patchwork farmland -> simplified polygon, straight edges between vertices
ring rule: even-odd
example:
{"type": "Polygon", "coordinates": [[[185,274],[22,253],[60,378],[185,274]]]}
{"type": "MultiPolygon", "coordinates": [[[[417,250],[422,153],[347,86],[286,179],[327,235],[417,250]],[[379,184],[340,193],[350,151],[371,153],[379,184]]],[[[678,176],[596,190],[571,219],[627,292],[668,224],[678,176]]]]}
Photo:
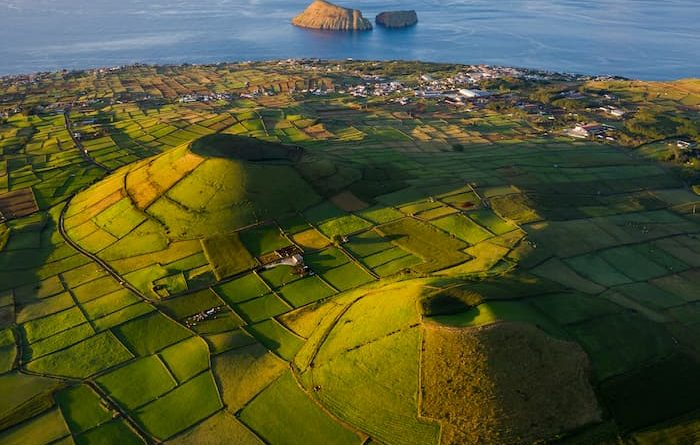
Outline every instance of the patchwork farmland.
{"type": "MultiPolygon", "coordinates": [[[[592,104],[614,94],[620,106],[656,116],[697,117],[700,90],[693,80],[668,84],[552,75],[543,81],[516,77],[482,85],[501,93],[460,106],[415,94],[405,106],[397,102],[412,90],[426,89],[416,73],[427,71],[445,81],[475,67],[405,63],[291,61],[172,67],[139,66],[71,73],[49,73],[31,81],[7,77],[0,84],[0,260],[0,443],[15,444],[413,444],[514,443],[609,444],[696,443],[700,429],[700,227],[695,161],[680,164],[666,155],[669,140],[698,137],[684,122],[650,136],[628,121],[616,122],[616,139],[574,139],[562,133],[571,123],[571,104],[558,102],[554,92],[576,89],[592,104]],[[380,85],[388,79],[403,83],[404,90],[375,95],[350,95],[358,85],[380,85]],[[525,102],[545,111],[528,114],[525,102]]],[[[577,110],[588,119],[603,119],[596,107],[577,110]]]]}

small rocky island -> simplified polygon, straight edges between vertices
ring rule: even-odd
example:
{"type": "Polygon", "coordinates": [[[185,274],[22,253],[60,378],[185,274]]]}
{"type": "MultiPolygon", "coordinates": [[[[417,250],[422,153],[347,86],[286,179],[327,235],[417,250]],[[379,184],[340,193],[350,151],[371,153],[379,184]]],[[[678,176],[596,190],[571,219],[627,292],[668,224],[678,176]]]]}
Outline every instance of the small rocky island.
{"type": "Polygon", "coordinates": [[[314,0],[303,12],[292,19],[292,24],[300,27],[316,29],[340,31],[358,31],[371,30],[372,26],[371,21],[363,17],[361,11],[338,6],[324,0],[314,0]]]}
{"type": "Polygon", "coordinates": [[[418,21],[417,15],[415,10],[407,10],[405,11],[388,11],[378,14],[375,19],[377,24],[389,28],[402,28],[415,25],[418,21]]]}

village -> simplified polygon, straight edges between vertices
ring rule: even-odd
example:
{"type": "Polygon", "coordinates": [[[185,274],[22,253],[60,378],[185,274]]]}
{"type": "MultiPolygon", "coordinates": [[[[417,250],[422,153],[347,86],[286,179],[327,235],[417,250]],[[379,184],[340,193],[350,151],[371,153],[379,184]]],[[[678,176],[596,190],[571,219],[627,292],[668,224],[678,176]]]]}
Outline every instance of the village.
{"type": "MultiPolygon", "coordinates": [[[[0,77],[0,85],[10,86],[17,92],[0,97],[0,123],[18,115],[69,115],[68,109],[90,114],[91,109],[133,103],[146,107],[157,107],[168,105],[225,107],[238,101],[258,101],[280,100],[301,103],[327,98],[344,102],[346,106],[363,108],[378,107],[408,111],[409,115],[428,106],[435,106],[448,112],[477,117],[490,109],[529,121],[534,131],[544,136],[557,135],[578,139],[625,145],[637,145],[642,142],[628,132],[625,122],[636,115],[637,106],[608,91],[590,91],[581,86],[589,82],[623,81],[619,77],[582,75],[486,65],[469,65],[449,66],[449,70],[420,69],[410,70],[382,70],[377,62],[347,61],[330,61],[319,59],[288,59],[276,62],[243,62],[235,64],[188,65],[195,68],[225,72],[235,67],[253,70],[260,66],[271,66],[273,71],[284,75],[272,75],[269,80],[237,82],[235,87],[225,88],[226,82],[208,85],[174,85],[165,89],[130,87],[97,97],[85,95],[71,102],[47,94],[44,101],[29,104],[23,101],[21,91],[43,90],[45,84],[61,79],[67,84],[80,75],[92,76],[97,81],[110,75],[130,76],[134,73],[151,70],[149,65],[120,66],[82,71],[67,71],[0,77]],[[548,92],[542,85],[562,85],[561,89],[548,92]]],[[[76,140],[89,141],[107,136],[101,119],[86,119],[73,123],[72,137],[76,140]]],[[[695,137],[679,134],[678,159],[695,159],[695,137]]],[[[184,67],[168,66],[158,68],[176,71],[184,67]]]]}

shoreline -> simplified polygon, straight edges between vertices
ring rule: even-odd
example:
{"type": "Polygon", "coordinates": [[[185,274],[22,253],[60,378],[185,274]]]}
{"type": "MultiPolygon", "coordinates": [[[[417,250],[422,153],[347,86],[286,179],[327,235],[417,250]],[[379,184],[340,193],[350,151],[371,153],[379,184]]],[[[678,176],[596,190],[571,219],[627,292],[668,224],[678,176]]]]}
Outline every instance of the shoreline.
{"type": "Polygon", "coordinates": [[[209,67],[231,65],[230,66],[277,63],[281,64],[304,63],[336,64],[351,63],[421,63],[438,66],[443,65],[451,65],[457,67],[467,67],[482,66],[498,68],[508,68],[536,74],[568,76],[574,79],[600,79],[633,80],[659,82],[670,82],[700,78],[700,73],[695,77],[684,77],[665,79],[647,79],[636,77],[630,77],[607,73],[585,73],[550,70],[533,67],[501,64],[452,62],[444,61],[434,61],[415,59],[356,59],[352,58],[336,59],[303,57],[282,59],[278,58],[253,60],[231,60],[214,62],[196,63],[185,62],[179,63],[159,63],[137,62],[124,64],[95,66],[82,68],[60,68],[53,70],[42,70],[31,72],[27,72],[0,74],[0,82],[10,82],[19,80],[23,78],[47,76],[62,73],[98,73],[132,69],[141,67],[160,68],[178,68],[190,66],[196,66],[209,67]]]}

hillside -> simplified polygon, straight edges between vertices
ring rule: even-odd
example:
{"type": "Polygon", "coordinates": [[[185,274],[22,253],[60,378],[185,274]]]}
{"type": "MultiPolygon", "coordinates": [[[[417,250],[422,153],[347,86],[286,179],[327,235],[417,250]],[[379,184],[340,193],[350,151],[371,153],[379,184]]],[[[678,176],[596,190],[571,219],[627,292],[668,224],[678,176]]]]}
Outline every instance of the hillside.
{"type": "Polygon", "coordinates": [[[314,0],[304,11],[292,19],[292,24],[300,27],[325,30],[342,31],[363,31],[372,29],[372,25],[369,20],[364,18],[359,10],[341,7],[324,0],[314,0]]]}
{"type": "Polygon", "coordinates": [[[0,303],[0,444],[337,444],[434,445],[481,444],[630,445],[695,443],[700,425],[700,322],[698,282],[700,275],[700,198],[690,185],[698,185],[694,107],[700,104],[697,81],[657,83],[527,71],[512,68],[399,62],[278,61],[175,67],[134,66],[107,72],[37,74],[32,84],[19,79],[0,93],[18,111],[0,123],[0,303]],[[56,111],[55,90],[73,99],[73,109],[56,111]],[[456,101],[460,89],[487,93],[456,101]],[[441,97],[422,94],[439,88],[450,92],[441,97]]]}
{"type": "Polygon", "coordinates": [[[290,215],[321,200],[290,165],[293,159],[302,155],[291,148],[230,135],[205,137],[152,158],[145,159],[117,172],[101,183],[76,196],[68,208],[65,225],[68,232],[75,230],[90,216],[86,211],[112,213],[112,217],[101,218],[98,228],[109,231],[110,224],[122,229],[130,224],[126,220],[131,217],[138,221],[144,217],[160,226],[171,240],[184,240],[231,231],[275,217],[290,215]],[[119,206],[119,211],[109,212],[115,206],[119,206]]]}

